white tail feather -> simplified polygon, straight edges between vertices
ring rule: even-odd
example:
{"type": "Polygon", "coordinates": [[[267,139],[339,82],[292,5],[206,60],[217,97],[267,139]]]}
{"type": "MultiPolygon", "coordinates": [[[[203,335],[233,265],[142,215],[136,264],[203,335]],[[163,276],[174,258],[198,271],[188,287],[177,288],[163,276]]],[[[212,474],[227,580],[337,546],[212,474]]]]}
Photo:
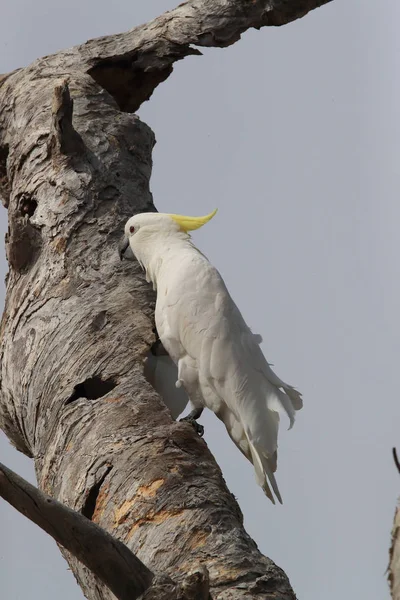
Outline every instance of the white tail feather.
{"type": "Polygon", "coordinates": [[[252,458],[252,460],[255,470],[256,480],[272,503],[275,504],[275,500],[268,485],[268,479],[279,502],[283,504],[279,489],[268,458],[258,451],[246,434],[248,440],[252,458]]]}

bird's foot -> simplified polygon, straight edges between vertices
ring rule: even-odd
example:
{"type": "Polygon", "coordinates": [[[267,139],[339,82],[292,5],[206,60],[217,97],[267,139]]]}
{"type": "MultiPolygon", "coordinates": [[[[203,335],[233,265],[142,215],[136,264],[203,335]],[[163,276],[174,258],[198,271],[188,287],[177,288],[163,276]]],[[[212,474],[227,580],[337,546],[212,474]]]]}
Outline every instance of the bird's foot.
{"type": "Polygon", "coordinates": [[[180,422],[187,422],[191,424],[195,430],[197,434],[201,437],[204,435],[204,427],[196,421],[196,419],[189,415],[188,416],[181,419],[180,418],[180,422]]]}

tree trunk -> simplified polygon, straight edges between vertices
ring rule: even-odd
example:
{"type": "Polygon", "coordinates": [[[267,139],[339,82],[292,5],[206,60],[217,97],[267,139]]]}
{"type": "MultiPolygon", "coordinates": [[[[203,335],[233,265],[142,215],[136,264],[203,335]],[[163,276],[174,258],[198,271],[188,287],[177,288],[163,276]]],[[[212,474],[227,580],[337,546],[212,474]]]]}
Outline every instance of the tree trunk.
{"type": "Polygon", "coordinates": [[[388,577],[391,593],[392,600],[400,600],[400,509],[397,505],[395,512],[394,521],[392,531],[392,541],[389,554],[390,557],[388,570],[388,577]]]}
{"type": "MultiPolygon", "coordinates": [[[[150,96],[154,88],[171,73],[173,62],[199,51],[191,45],[226,46],[238,40],[244,29],[285,23],[328,1],[277,1],[233,2],[204,0],[188,2],[148,24],[124,34],[93,40],[83,45],[36,61],[30,66],[0,78],[0,194],[9,214],[9,230],[6,241],[9,268],[6,302],[1,328],[1,425],[14,446],[34,459],[39,488],[92,520],[128,546],[149,569],[179,579],[202,564],[209,570],[212,598],[224,599],[257,598],[295,599],[287,577],[270,559],[262,556],[243,528],[242,514],[205,443],[188,424],[174,422],[162,402],[143,375],[143,360],[155,338],[153,316],[154,296],[136,262],[119,262],[117,243],[126,220],[134,213],[155,210],[149,188],[154,133],[131,112],[150,96]]],[[[91,599],[109,599],[115,596],[92,572],[67,551],[63,551],[85,595],[91,599]]]]}
{"type": "MultiPolygon", "coordinates": [[[[389,553],[388,578],[392,600],[400,600],[400,499],[398,501],[395,512],[392,530],[392,538],[389,553]]],[[[393,455],[395,466],[400,474],[400,462],[397,453],[396,448],[393,448],[393,455]]]]}

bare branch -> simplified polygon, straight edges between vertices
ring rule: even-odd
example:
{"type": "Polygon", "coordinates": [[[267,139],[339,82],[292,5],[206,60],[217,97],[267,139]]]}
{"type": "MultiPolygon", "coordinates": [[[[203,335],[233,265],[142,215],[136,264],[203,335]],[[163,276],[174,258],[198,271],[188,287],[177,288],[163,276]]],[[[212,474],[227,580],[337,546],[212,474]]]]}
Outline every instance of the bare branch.
{"type": "Polygon", "coordinates": [[[154,575],[128,548],[125,544],[117,540],[100,527],[85,517],[40,491],[15,473],[0,463],[0,495],[15,508],[36,524],[76,557],[106,584],[119,600],[134,600],[146,591],[151,585],[154,575]]]}
{"type": "Polygon", "coordinates": [[[155,600],[159,598],[166,600],[209,600],[209,573],[205,567],[200,567],[186,576],[181,583],[176,584],[172,579],[164,575],[156,575],[151,571],[131,552],[127,546],[113,537],[103,529],[82,515],[40,491],[15,473],[0,463],[0,495],[16,509],[50,535],[56,541],[70,552],[96,575],[115,595],[120,600],[134,600],[141,597],[145,600],[155,600]]]}
{"type": "Polygon", "coordinates": [[[395,464],[398,471],[400,474],[400,463],[397,455],[397,451],[396,448],[393,448],[392,451],[395,464]]]}
{"type": "MultiPolygon", "coordinates": [[[[251,28],[259,29],[265,26],[281,26],[302,17],[312,10],[332,1],[328,0],[220,0],[189,0],[146,24],[137,27],[125,33],[93,39],[75,48],[46,57],[34,63],[38,70],[54,68],[63,64],[62,74],[66,72],[65,66],[69,63],[74,64],[74,71],[79,63],[79,70],[87,73],[116,100],[120,109],[126,112],[135,112],[144,101],[148,100],[157,86],[168,78],[172,72],[174,63],[190,55],[201,55],[200,49],[193,47],[227,47],[240,40],[242,33],[251,28]]],[[[4,81],[9,75],[0,76],[0,87],[4,81]]]]}
{"type": "Polygon", "coordinates": [[[144,25],[123,34],[91,40],[77,49],[89,67],[89,74],[114,97],[121,109],[128,112],[135,112],[142,103],[149,98],[157,85],[165,80],[172,73],[173,63],[189,55],[202,53],[192,46],[217,47],[227,47],[240,40],[242,33],[251,28],[282,25],[302,17],[310,11],[331,1],[327,0],[249,0],[190,0],[144,25]]]}

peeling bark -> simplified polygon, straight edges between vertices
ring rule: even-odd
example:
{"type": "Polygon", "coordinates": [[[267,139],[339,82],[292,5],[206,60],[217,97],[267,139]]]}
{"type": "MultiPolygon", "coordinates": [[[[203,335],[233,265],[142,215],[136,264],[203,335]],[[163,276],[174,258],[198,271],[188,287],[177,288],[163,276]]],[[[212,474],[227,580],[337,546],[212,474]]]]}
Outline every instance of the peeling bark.
{"type": "MultiPolygon", "coordinates": [[[[99,39],[36,61],[30,66],[0,78],[0,198],[8,208],[9,228],[6,245],[9,268],[6,303],[1,325],[0,424],[14,445],[34,460],[40,488],[70,508],[85,515],[123,543],[152,571],[160,574],[158,596],[150,589],[144,598],[168,597],[169,579],[186,582],[188,596],[204,576],[203,565],[209,570],[211,596],[219,600],[253,598],[295,599],[286,575],[269,559],[263,556],[244,530],[241,513],[205,443],[188,424],[175,422],[143,374],[143,360],[155,340],[153,318],[154,296],[136,262],[119,261],[116,245],[125,222],[133,213],[155,210],[149,188],[154,133],[132,113],[171,72],[174,61],[200,52],[191,45],[224,47],[236,42],[247,28],[283,24],[305,14],[328,0],[266,1],[192,0],[128,33],[99,39]],[[193,572],[192,584],[185,577],[193,572]]],[[[67,551],[63,551],[85,595],[92,600],[109,600],[114,596],[99,578],[67,551]]]]}

